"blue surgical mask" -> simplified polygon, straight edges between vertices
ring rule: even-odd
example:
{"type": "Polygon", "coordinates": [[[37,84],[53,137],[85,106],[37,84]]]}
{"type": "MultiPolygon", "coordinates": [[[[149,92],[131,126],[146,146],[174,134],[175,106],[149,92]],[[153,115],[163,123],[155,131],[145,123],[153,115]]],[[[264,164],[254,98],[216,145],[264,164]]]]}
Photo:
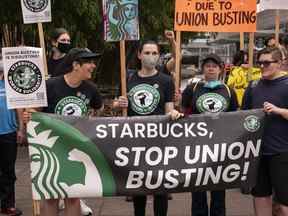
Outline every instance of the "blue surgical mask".
{"type": "Polygon", "coordinates": [[[204,85],[205,88],[214,89],[222,85],[222,82],[218,80],[213,80],[211,81],[207,81],[204,85]]]}

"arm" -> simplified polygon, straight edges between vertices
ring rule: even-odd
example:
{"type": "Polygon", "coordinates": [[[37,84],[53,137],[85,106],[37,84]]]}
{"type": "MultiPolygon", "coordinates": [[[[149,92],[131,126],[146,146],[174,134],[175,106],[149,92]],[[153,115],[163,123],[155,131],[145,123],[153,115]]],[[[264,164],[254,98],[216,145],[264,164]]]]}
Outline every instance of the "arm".
{"type": "Polygon", "coordinates": [[[229,88],[231,93],[230,103],[229,107],[229,111],[236,111],[239,107],[237,97],[235,91],[231,88],[229,88]]]}
{"type": "Polygon", "coordinates": [[[184,114],[179,112],[175,109],[174,108],[174,104],[173,99],[174,97],[175,87],[173,82],[172,79],[169,79],[169,81],[167,83],[165,94],[165,113],[170,116],[170,117],[172,120],[176,120],[184,116],[184,114]]]}
{"type": "Polygon", "coordinates": [[[288,109],[278,107],[273,104],[269,103],[270,102],[265,102],[264,105],[264,111],[268,114],[274,114],[282,116],[284,119],[288,120],[288,109]]]}
{"type": "Polygon", "coordinates": [[[182,94],[182,109],[183,109],[182,111],[187,115],[188,115],[192,114],[192,107],[193,91],[193,87],[189,84],[188,84],[182,94]]]}
{"type": "Polygon", "coordinates": [[[17,120],[18,124],[17,137],[17,143],[22,144],[24,142],[25,134],[25,128],[23,120],[23,114],[24,110],[22,109],[16,109],[17,120]]]}
{"type": "Polygon", "coordinates": [[[251,90],[251,83],[245,91],[242,101],[241,110],[245,110],[252,109],[252,105],[251,90]]]}
{"type": "Polygon", "coordinates": [[[171,47],[171,51],[172,57],[166,64],[167,71],[168,70],[171,74],[171,72],[175,71],[175,67],[176,53],[176,45],[175,36],[173,31],[165,30],[165,36],[169,43],[171,47]]]}

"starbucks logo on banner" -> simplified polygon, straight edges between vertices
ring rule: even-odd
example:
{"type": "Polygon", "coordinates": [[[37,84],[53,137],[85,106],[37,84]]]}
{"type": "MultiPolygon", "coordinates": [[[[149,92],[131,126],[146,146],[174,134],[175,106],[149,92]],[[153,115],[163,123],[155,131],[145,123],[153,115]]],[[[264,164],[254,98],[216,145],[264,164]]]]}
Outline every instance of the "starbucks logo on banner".
{"type": "Polygon", "coordinates": [[[8,82],[12,89],[19,93],[24,94],[30,94],[36,91],[41,85],[42,81],[42,77],[41,72],[37,65],[36,66],[33,62],[27,61],[19,61],[17,62],[11,66],[8,72],[8,82]]]}
{"type": "Polygon", "coordinates": [[[46,9],[49,0],[23,0],[25,7],[29,10],[33,12],[40,12],[46,9]]]}
{"type": "Polygon", "coordinates": [[[80,116],[85,115],[88,111],[88,109],[86,103],[81,98],[73,96],[69,96],[60,100],[57,104],[55,108],[55,113],[60,115],[69,116],[80,116]]]}
{"type": "Polygon", "coordinates": [[[107,195],[111,195],[115,193],[115,184],[113,174],[105,158],[94,143],[75,128],[58,119],[50,118],[46,116],[40,116],[38,120],[34,121],[30,121],[27,125],[27,133],[29,144],[29,151],[31,167],[32,190],[34,199],[50,199],[72,197],[89,197],[107,195]]]}
{"type": "Polygon", "coordinates": [[[244,123],[244,127],[247,131],[251,132],[255,132],[258,131],[259,127],[260,129],[260,121],[258,117],[253,115],[249,115],[251,116],[246,117],[244,123]]]}
{"type": "Polygon", "coordinates": [[[228,108],[228,104],[226,100],[222,95],[215,93],[207,93],[202,95],[197,99],[196,104],[198,111],[202,113],[202,112],[217,113],[223,111],[224,111],[228,108]]]}
{"type": "Polygon", "coordinates": [[[157,107],[159,103],[160,99],[160,94],[156,87],[158,86],[152,86],[148,84],[140,84],[131,89],[128,94],[129,100],[131,104],[131,109],[135,112],[141,115],[144,115],[152,113],[157,107]]]}

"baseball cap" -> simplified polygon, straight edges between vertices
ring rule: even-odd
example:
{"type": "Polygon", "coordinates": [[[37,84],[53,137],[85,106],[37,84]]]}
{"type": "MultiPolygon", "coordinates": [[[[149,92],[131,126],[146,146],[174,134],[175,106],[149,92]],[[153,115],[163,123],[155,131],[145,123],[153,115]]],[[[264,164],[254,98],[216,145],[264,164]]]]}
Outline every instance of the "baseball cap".
{"type": "Polygon", "coordinates": [[[214,62],[218,65],[221,66],[223,62],[219,56],[217,54],[211,53],[212,54],[208,54],[202,61],[202,66],[208,61],[210,60],[214,62]]]}
{"type": "Polygon", "coordinates": [[[94,53],[87,48],[73,48],[68,52],[67,57],[68,58],[73,62],[74,61],[76,61],[80,59],[95,59],[101,56],[101,54],[99,53],[94,53]]]}

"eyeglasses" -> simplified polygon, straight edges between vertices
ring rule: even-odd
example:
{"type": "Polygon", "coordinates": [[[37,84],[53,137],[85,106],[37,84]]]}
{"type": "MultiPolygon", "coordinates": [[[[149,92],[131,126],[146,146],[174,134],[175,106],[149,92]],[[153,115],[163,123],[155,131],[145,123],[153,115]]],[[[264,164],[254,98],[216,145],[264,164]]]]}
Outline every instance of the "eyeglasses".
{"type": "Polygon", "coordinates": [[[257,65],[261,67],[263,65],[265,67],[269,67],[272,63],[276,63],[279,61],[275,60],[273,61],[257,61],[257,65]]]}

